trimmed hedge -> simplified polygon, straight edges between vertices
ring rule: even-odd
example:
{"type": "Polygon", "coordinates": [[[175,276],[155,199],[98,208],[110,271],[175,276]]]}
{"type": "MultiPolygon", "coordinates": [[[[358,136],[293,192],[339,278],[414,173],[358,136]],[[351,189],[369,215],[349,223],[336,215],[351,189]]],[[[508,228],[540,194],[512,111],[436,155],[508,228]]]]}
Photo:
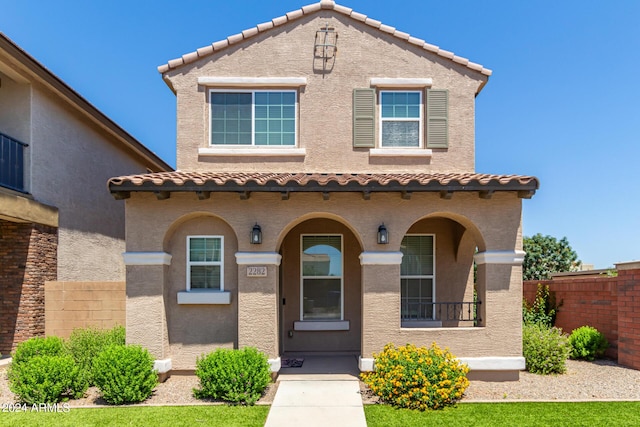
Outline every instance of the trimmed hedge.
{"type": "Polygon", "coordinates": [[[112,344],[102,351],[93,361],[92,375],[95,383],[102,393],[104,399],[111,404],[121,404],[142,402],[150,396],[158,381],[157,373],[153,369],[154,360],[147,350],[137,345],[122,345],[112,344]]]}
{"type": "Polygon", "coordinates": [[[200,382],[200,389],[193,389],[194,396],[198,398],[207,398],[220,399],[235,403],[242,403],[252,405],[258,400],[271,380],[270,366],[265,355],[253,347],[247,347],[242,349],[218,349],[197,359],[195,373],[200,382]]]}

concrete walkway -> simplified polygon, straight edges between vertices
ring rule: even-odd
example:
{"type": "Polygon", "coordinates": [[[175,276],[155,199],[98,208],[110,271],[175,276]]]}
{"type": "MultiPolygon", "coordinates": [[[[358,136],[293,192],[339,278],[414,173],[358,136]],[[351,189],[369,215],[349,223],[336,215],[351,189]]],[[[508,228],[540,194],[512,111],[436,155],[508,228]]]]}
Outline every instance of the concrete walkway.
{"type": "Polygon", "coordinates": [[[331,357],[305,356],[303,366],[299,368],[282,368],[278,378],[278,388],[265,425],[266,427],[299,426],[311,427],[320,426],[343,427],[341,426],[366,427],[366,422],[359,387],[357,364],[356,358],[352,356],[335,356],[331,357]]]}

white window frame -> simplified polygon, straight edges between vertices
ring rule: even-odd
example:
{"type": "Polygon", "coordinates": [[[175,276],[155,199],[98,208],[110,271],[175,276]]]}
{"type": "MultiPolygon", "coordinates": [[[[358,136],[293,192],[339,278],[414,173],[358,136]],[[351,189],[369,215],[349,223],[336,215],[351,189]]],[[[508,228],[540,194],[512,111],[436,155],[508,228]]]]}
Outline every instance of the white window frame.
{"type": "Polygon", "coordinates": [[[395,90],[378,90],[379,101],[378,103],[379,107],[378,111],[379,127],[378,132],[379,136],[378,145],[379,149],[384,150],[410,150],[423,149],[425,148],[424,137],[424,119],[425,97],[424,90],[404,90],[399,89],[395,90]],[[382,115],[383,106],[382,101],[382,93],[418,93],[420,97],[419,108],[419,118],[383,118],[382,115]],[[418,128],[419,132],[418,137],[418,146],[383,146],[383,123],[388,121],[391,122],[403,121],[410,122],[418,121],[418,128]]]}
{"type": "Polygon", "coordinates": [[[220,235],[190,235],[186,237],[186,292],[220,292],[224,291],[224,236],[220,235]],[[190,240],[197,238],[203,238],[220,239],[221,251],[220,261],[196,261],[192,262],[190,259],[190,240]],[[216,265],[220,266],[220,289],[209,289],[207,288],[203,289],[197,288],[191,289],[191,265],[196,266],[203,266],[216,265]]]}
{"type": "Polygon", "coordinates": [[[300,237],[300,312],[300,322],[325,322],[344,321],[344,273],[345,275],[344,266],[344,237],[342,234],[330,233],[312,233],[308,234],[301,234],[300,237]],[[303,238],[310,236],[321,236],[332,237],[339,236],[340,238],[341,269],[340,284],[340,319],[330,319],[324,320],[312,319],[304,320],[304,280],[306,277],[311,278],[317,278],[321,279],[325,278],[336,279],[336,276],[304,276],[303,267],[303,256],[304,252],[303,247],[303,238]]]}
{"type": "Polygon", "coordinates": [[[299,132],[298,125],[299,103],[298,90],[292,89],[282,89],[278,88],[266,89],[232,89],[217,88],[208,90],[208,96],[209,120],[208,124],[209,134],[209,148],[231,148],[236,147],[240,149],[250,147],[253,149],[282,150],[290,149],[298,147],[298,136],[299,132]],[[272,92],[293,93],[295,97],[294,114],[294,145],[255,145],[255,94],[260,92],[272,92]],[[212,108],[211,99],[212,93],[251,93],[252,98],[251,113],[251,144],[213,144],[212,119],[212,108]]]}
{"type": "MultiPolygon", "coordinates": [[[[402,285],[402,279],[432,279],[432,303],[437,302],[436,295],[436,250],[436,235],[431,233],[408,233],[404,236],[431,236],[433,240],[433,275],[400,275],[400,282],[402,285]]],[[[412,320],[402,320],[402,303],[403,305],[402,289],[400,289],[400,297],[401,307],[400,309],[402,322],[412,322],[412,320]]],[[[434,306],[433,314],[431,319],[417,319],[414,321],[424,321],[435,320],[435,315],[436,311],[434,306]]]]}

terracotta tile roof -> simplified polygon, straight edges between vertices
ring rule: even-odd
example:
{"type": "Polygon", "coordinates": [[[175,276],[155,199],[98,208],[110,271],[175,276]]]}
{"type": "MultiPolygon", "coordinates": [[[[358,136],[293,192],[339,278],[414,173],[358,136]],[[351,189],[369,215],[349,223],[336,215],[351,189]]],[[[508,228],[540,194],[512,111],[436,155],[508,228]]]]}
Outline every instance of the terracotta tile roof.
{"type": "Polygon", "coordinates": [[[402,173],[347,174],[323,173],[278,173],[188,172],[176,171],[114,177],[109,180],[108,185],[111,192],[116,198],[125,198],[131,192],[224,192],[228,191],[245,192],[365,192],[388,192],[392,191],[411,192],[434,192],[477,191],[483,193],[491,193],[495,191],[517,191],[520,197],[531,197],[539,187],[538,179],[532,176],[465,173],[424,174],[402,173]]]}
{"type": "Polygon", "coordinates": [[[492,71],[479,64],[471,62],[467,59],[428,43],[380,22],[354,11],[347,7],[336,4],[334,0],[322,0],[316,3],[304,6],[300,9],[287,13],[283,16],[272,19],[270,22],[266,22],[211,44],[184,55],[158,67],[158,71],[162,73],[196,61],[235,44],[255,36],[260,33],[295,20],[323,9],[328,10],[333,10],[394,36],[401,40],[405,41],[438,55],[451,60],[468,68],[490,77],[492,71]]]}

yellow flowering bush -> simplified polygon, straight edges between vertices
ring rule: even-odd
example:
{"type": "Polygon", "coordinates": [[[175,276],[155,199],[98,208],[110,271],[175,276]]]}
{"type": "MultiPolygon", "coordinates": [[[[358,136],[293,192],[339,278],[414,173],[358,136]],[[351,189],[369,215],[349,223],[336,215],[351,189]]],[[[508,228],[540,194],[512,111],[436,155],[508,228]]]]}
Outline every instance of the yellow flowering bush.
{"type": "Polygon", "coordinates": [[[464,392],[469,385],[467,377],[468,367],[457,360],[447,349],[442,350],[434,341],[430,348],[424,347],[419,347],[409,344],[397,348],[392,344],[387,344],[381,353],[374,354],[375,366],[375,371],[361,374],[362,379],[374,393],[390,404],[397,407],[425,410],[430,409],[439,409],[453,404],[462,397],[464,392]]]}

